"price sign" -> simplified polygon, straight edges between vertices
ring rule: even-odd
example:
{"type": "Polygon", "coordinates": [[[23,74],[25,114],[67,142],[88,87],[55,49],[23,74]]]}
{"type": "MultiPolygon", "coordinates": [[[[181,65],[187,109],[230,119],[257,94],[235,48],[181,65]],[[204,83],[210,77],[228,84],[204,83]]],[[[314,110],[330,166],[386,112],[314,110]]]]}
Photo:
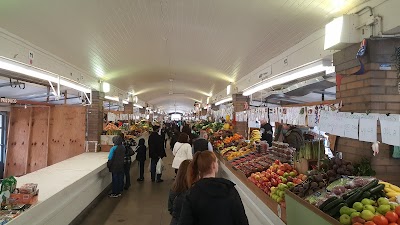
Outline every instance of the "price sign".
{"type": "Polygon", "coordinates": [[[395,146],[400,146],[400,124],[399,115],[392,115],[388,116],[384,115],[380,115],[380,119],[379,117],[381,128],[382,142],[386,144],[392,145],[395,146]]]}
{"type": "Polygon", "coordinates": [[[377,126],[378,114],[357,114],[360,118],[359,125],[359,139],[360,141],[371,142],[376,142],[377,140],[377,126]]]}

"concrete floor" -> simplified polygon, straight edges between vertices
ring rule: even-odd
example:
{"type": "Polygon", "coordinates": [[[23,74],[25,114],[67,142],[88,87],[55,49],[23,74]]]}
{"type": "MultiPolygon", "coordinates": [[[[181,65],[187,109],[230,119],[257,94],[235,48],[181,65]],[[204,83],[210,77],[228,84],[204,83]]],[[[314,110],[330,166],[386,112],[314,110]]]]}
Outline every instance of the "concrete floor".
{"type": "Polygon", "coordinates": [[[89,212],[88,216],[82,221],[81,225],[130,225],[134,224],[147,225],[166,225],[170,224],[171,217],[167,208],[167,203],[169,191],[172,185],[175,174],[171,166],[172,164],[173,156],[169,146],[166,151],[167,157],[163,159],[165,166],[165,170],[162,177],[164,181],[163,183],[151,183],[150,174],[148,170],[149,158],[146,162],[145,171],[145,182],[136,182],[139,175],[137,162],[133,162],[131,173],[131,181],[132,185],[130,189],[124,192],[121,197],[116,199],[107,197],[103,198],[95,208],[89,212]]]}

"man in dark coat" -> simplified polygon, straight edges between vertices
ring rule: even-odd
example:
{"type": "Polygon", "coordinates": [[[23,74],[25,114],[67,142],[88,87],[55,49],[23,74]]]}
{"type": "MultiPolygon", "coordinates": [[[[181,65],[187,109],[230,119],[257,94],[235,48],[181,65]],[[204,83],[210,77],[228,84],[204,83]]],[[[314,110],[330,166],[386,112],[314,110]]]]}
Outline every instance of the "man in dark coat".
{"type": "Polygon", "coordinates": [[[151,179],[154,183],[155,181],[158,183],[163,181],[161,178],[162,174],[157,174],[156,176],[156,166],[159,160],[166,156],[164,145],[164,142],[161,136],[158,132],[159,132],[160,127],[158,126],[153,126],[153,131],[150,135],[148,140],[149,152],[149,157],[151,160],[151,179]]]}
{"type": "Polygon", "coordinates": [[[298,128],[295,126],[285,126],[289,128],[285,134],[284,135],[284,142],[289,144],[289,146],[295,148],[297,152],[298,151],[305,145],[304,137],[302,131],[298,128]]]}
{"type": "Polygon", "coordinates": [[[270,123],[267,122],[260,127],[264,130],[262,134],[262,140],[267,141],[268,145],[271,146],[272,146],[273,134],[273,132],[272,127],[270,123]]]}
{"type": "Polygon", "coordinates": [[[194,141],[193,144],[193,154],[194,154],[199,151],[207,151],[205,150],[213,151],[213,149],[212,145],[208,140],[208,135],[206,131],[202,130],[201,129],[199,138],[194,141]]]}

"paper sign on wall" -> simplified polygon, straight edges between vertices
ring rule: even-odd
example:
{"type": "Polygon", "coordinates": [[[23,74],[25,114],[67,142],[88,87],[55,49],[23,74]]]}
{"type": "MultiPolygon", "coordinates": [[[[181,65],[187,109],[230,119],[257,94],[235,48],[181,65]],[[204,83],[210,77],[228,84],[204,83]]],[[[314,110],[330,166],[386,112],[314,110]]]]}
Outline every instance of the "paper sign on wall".
{"type": "Polygon", "coordinates": [[[377,124],[378,114],[358,114],[360,118],[359,123],[359,139],[360,141],[371,142],[376,142],[377,140],[377,124]]]}
{"type": "Polygon", "coordinates": [[[339,118],[344,125],[344,137],[355,139],[358,139],[359,137],[359,116],[355,114],[347,113],[339,113],[339,114],[341,118],[339,118]]]}
{"type": "Polygon", "coordinates": [[[392,115],[388,116],[384,115],[380,115],[379,119],[381,127],[382,142],[386,144],[397,146],[400,146],[400,116],[398,115],[392,115]]]}

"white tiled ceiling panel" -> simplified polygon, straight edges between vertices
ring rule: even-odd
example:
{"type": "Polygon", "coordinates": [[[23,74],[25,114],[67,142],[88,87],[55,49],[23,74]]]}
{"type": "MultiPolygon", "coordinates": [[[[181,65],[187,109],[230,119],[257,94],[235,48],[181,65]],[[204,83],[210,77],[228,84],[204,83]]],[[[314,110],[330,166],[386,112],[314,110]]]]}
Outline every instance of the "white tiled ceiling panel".
{"type": "Polygon", "coordinates": [[[40,0],[33,1],[21,0],[1,0],[0,5],[0,27],[23,38],[56,55],[91,74],[105,80],[122,89],[135,92],[142,99],[151,104],[157,105],[173,111],[176,104],[183,110],[192,109],[195,100],[205,102],[208,94],[222,91],[230,82],[234,82],[323,26],[333,18],[339,2],[345,5],[340,9],[342,13],[366,1],[362,0],[187,0],[40,0]],[[172,92],[170,78],[173,78],[172,92]]]}

